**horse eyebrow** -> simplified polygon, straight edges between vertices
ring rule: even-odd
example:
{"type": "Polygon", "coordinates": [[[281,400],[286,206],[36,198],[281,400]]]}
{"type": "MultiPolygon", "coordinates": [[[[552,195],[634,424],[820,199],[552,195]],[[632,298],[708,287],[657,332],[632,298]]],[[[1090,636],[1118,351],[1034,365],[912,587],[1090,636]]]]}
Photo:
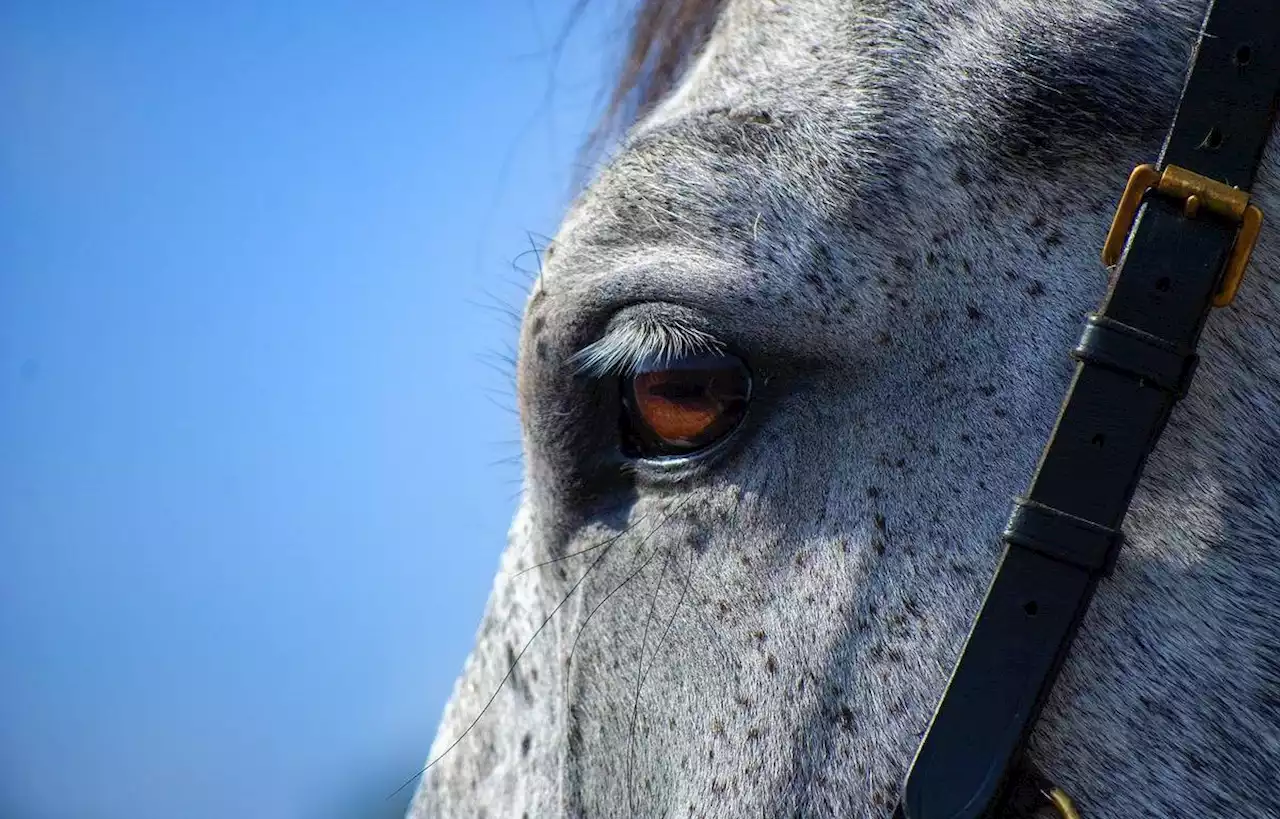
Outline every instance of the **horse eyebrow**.
{"type": "Polygon", "coordinates": [[[601,338],[585,346],[570,358],[578,373],[594,377],[634,374],[645,367],[660,366],[682,356],[719,352],[724,349],[724,344],[712,335],[676,317],[646,314],[614,320],[601,338]]]}

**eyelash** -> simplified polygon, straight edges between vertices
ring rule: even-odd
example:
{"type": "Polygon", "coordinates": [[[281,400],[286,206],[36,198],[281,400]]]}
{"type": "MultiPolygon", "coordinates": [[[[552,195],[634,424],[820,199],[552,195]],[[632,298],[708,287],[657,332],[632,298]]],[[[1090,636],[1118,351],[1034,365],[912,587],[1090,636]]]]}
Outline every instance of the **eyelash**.
{"type": "Polygon", "coordinates": [[[652,319],[620,325],[574,354],[570,360],[576,367],[579,374],[597,378],[632,376],[646,368],[691,355],[718,353],[725,351],[725,345],[708,333],[678,321],[669,319],[661,323],[652,319]]]}

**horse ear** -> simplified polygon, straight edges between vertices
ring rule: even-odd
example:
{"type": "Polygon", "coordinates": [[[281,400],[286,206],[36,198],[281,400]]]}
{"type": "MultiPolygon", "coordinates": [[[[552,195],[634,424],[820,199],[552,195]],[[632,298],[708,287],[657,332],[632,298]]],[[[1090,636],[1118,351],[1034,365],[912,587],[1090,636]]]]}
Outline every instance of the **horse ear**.
{"type": "Polygon", "coordinates": [[[616,83],[610,95],[608,107],[591,142],[597,142],[627,128],[643,116],[675,86],[685,69],[706,43],[711,34],[725,0],[639,0],[632,18],[630,32],[616,83]]]}

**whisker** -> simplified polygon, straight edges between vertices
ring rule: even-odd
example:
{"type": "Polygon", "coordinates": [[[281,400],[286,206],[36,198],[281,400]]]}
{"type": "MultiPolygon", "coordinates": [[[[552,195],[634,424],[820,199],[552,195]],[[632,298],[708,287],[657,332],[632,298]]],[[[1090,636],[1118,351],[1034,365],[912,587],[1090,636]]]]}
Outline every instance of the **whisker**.
{"type": "Polygon", "coordinates": [[[469,305],[501,316],[505,324],[514,329],[518,329],[522,319],[521,312],[501,298],[486,288],[481,288],[485,300],[479,300],[468,297],[464,298],[464,302],[469,305]]]}
{"type": "Polygon", "coordinates": [[[499,354],[491,352],[477,356],[477,360],[484,366],[503,378],[504,382],[511,384],[514,390],[515,363],[499,354]]]}
{"type": "MultiPolygon", "coordinates": [[[[690,564],[688,574],[682,576],[679,569],[672,564],[671,571],[684,580],[683,588],[664,630],[655,647],[654,659],[642,673],[637,686],[629,738],[628,757],[628,792],[629,804],[634,816],[635,809],[632,790],[632,780],[634,761],[634,743],[639,701],[643,685],[654,666],[658,653],[670,634],[676,619],[693,585],[693,578],[695,570],[693,549],[690,549],[690,564]]],[[[727,642],[715,624],[708,622],[704,613],[695,606],[694,611],[703,620],[705,625],[719,642],[719,648],[726,666],[733,667],[727,647],[727,642]]],[[[695,591],[695,598],[705,603],[708,598],[695,591]]],[[[735,502],[735,512],[738,503],[740,499],[735,502]]],[[[664,572],[670,560],[664,566],[664,572]]],[[[655,605],[657,592],[655,589],[655,605]]]]}
{"type": "Polygon", "coordinates": [[[498,400],[495,394],[504,398],[511,398],[505,393],[489,389],[485,389],[483,393],[485,400],[493,406],[501,411],[517,418],[519,417],[519,412],[508,404],[498,400]]]}
{"type": "MultiPolygon", "coordinates": [[[[728,641],[721,632],[717,625],[709,620],[704,612],[696,607],[692,609],[718,642],[718,648],[727,667],[733,667],[734,663],[730,659],[731,654],[728,649],[728,641]]],[[[692,589],[696,601],[704,605],[710,602],[709,598],[694,586],[694,563],[693,550],[690,548],[690,567],[688,575],[681,575],[680,568],[673,566],[672,571],[685,581],[686,589],[692,589]]]]}
{"type": "MultiPolygon", "coordinates": [[[[512,675],[520,660],[558,611],[562,608],[591,572],[608,553],[607,548],[584,572],[542,622],[518,653],[491,696],[481,710],[459,737],[447,746],[435,759],[431,760],[421,769],[406,780],[385,798],[389,801],[428,771],[456,747],[478,723],[487,711],[512,675]]],[[[649,535],[661,527],[661,522],[649,535]]]]}
{"type": "MultiPolygon", "coordinates": [[[[509,266],[512,271],[520,275],[523,279],[523,286],[527,287],[528,283],[532,282],[541,273],[541,251],[536,247],[532,247],[521,252],[512,258],[509,266]],[[535,269],[531,270],[523,264],[524,260],[531,256],[535,262],[535,269]]],[[[517,278],[516,283],[521,281],[517,278]]]]}
{"type": "MultiPolygon", "coordinates": [[[[576,634],[565,662],[565,667],[570,668],[579,640],[597,611],[617,592],[625,586],[650,564],[656,556],[659,550],[655,550],[645,562],[605,595],[591,610],[576,634]]],[[[693,497],[689,496],[674,509],[667,513],[641,541],[636,548],[642,547],[656,532],[662,528],[671,517],[693,497]]],[[[568,682],[566,678],[566,699],[568,682]]]]}
{"type": "MultiPolygon", "coordinates": [[[[641,690],[646,675],[644,671],[644,659],[649,629],[670,561],[670,556],[668,552],[663,562],[663,570],[659,576],[645,621],[640,652],[636,688],[629,730],[627,758],[627,786],[628,802],[633,818],[635,813],[633,781],[634,769],[634,756],[635,734],[641,690]]],[[[657,652],[655,648],[655,659],[655,663],[657,652]]]]}
{"type": "Polygon", "coordinates": [[[638,526],[648,517],[647,513],[634,523],[628,526],[615,535],[602,542],[572,553],[538,563],[517,572],[513,577],[518,577],[527,572],[573,557],[579,556],[604,546],[610,545],[638,526]]]}

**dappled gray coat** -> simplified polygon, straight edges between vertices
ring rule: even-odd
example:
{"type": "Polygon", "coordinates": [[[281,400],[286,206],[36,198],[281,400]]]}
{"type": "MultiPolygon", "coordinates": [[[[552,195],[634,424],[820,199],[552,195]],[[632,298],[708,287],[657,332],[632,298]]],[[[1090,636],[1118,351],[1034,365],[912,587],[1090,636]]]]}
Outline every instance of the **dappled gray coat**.
{"type": "MultiPolygon", "coordinates": [[[[1107,285],[1097,253],[1129,169],[1157,157],[1204,13],[1203,1],[853,0],[684,2],[655,5],[692,8],[715,28],[666,88],[658,77],[645,92],[657,97],[567,216],[527,306],[520,349],[519,390],[526,469],[524,496],[475,646],[447,710],[410,815],[418,819],[598,817],[885,817],[992,574],[1010,497],[1025,489],[1073,366],[1065,354],[1107,285]],[[666,461],[620,443],[621,386],[635,369],[700,354],[733,353],[751,370],[752,395],[741,424],[698,456],[666,461]]],[[[1127,548],[1100,591],[1031,743],[1030,756],[1096,818],[1280,817],[1280,234],[1266,226],[1236,305],[1211,316],[1192,393],[1178,406],[1130,509],[1127,548]]],[[[1280,214],[1280,154],[1270,147],[1254,193],[1265,213],[1280,214]]]]}

